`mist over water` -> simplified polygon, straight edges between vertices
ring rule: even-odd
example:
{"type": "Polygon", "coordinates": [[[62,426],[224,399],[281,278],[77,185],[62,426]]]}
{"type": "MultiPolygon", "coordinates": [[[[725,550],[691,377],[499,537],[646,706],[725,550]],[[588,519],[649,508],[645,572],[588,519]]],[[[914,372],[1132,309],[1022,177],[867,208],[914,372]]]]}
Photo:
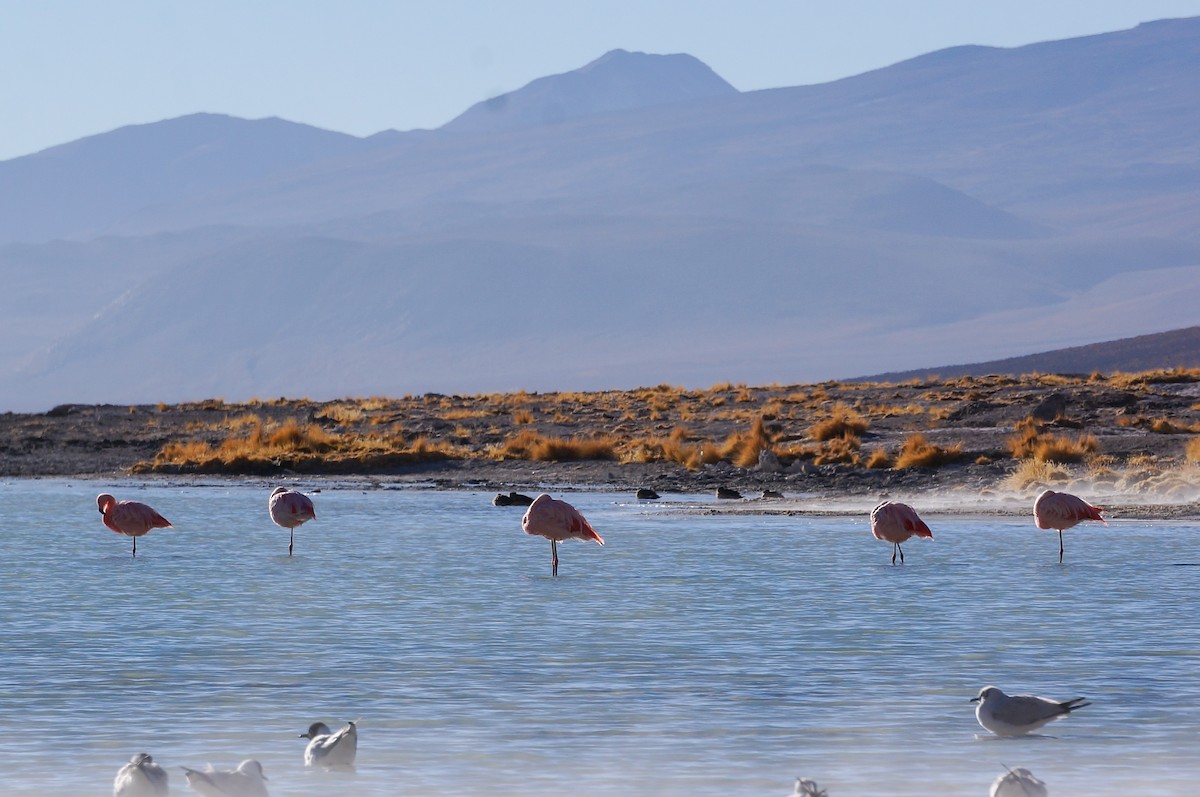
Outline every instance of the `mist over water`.
{"type": "Polygon", "coordinates": [[[1057,795],[1186,795],[1200,776],[1194,745],[1200,728],[1200,626],[1197,615],[1200,564],[1200,533],[1193,523],[1121,521],[1066,532],[1066,565],[1057,564],[1057,534],[1035,530],[1031,518],[928,517],[936,540],[905,543],[906,566],[890,566],[891,546],[871,538],[866,513],[844,517],[714,516],[681,513],[607,493],[560,493],[585,513],[607,544],[563,543],[559,579],[551,579],[549,543],[520,532],[521,509],[490,506],[491,492],[369,489],[314,483],[317,520],[296,530],[296,557],[287,558],[287,533],[268,520],[266,482],[180,486],[53,481],[0,482],[9,533],[0,565],[0,712],[10,729],[0,737],[5,795],[67,797],[109,795],[116,770],[135,752],[148,751],[170,772],[173,793],[189,794],[180,766],[230,768],[249,756],[262,761],[272,795],[787,795],[797,774],[815,779],[835,797],[858,795],[982,795],[1005,766],[1030,768],[1057,795]],[[1065,699],[1085,695],[1094,704],[1029,739],[982,738],[969,701],[984,684],[1065,699]],[[316,719],[335,727],[360,719],[358,767],[354,774],[304,770],[302,732],[316,719]],[[101,491],[151,504],[176,525],[139,539],[137,560],[130,558],[130,541],[103,528],[94,497],[101,491]]]}

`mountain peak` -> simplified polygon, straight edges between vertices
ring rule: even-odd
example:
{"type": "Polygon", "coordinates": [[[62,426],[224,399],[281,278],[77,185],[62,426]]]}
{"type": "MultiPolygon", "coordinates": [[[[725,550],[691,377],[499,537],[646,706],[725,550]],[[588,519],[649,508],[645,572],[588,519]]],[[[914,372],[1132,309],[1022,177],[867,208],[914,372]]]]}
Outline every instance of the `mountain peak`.
{"type": "Polygon", "coordinates": [[[483,133],[543,126],[590,115],[678,103],[737,93],[736,89],[698,59],[688,54],[663,55],[614,49],[576,70],[535,80],[520,89],[478,103],[442,127],[446,131],[460,133],[483,133]]]}

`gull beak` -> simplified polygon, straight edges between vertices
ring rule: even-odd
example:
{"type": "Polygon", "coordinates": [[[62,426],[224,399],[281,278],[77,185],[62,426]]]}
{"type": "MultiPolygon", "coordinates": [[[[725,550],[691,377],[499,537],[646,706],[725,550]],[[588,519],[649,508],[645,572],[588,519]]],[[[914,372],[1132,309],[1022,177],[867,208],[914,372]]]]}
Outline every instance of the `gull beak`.
{"type": "Polygon", "coordinates": [[[980,695],[975,697],[970,699],[969,698],[969,702],[979,702],[981,699],[980,695]]]}

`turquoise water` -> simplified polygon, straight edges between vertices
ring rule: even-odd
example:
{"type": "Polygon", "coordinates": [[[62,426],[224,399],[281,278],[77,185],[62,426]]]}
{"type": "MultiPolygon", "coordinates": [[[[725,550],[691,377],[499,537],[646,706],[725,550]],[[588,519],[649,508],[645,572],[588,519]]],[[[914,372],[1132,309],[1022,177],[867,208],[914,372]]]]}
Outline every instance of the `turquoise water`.
{"type": "Polygon", "coordinates": [[[247,756],[262,761],[273,795],[787,795],[797,774],[814,778],[835,797],[858,795],[982,795],[1004,767],[1028,766],[1058,795],[1192,795],[1200,773],[1195,744],[1200,735],[1200,530],[1194,523],[1121,521],[1067,532],[1065,566],[1057,564],[1057,538],[1023,518],[928,517],[937,539],[906,544],[907,566],[890,566],[891,546],[871,538],[865,513],[852,517],[708,516],[675,512],[607,493],[560,493],[585,513],[608,544],[563,543],[559,579],[550,578],[549,543],[520,532],[520,508],[493,508],[487,492],[362,489],[324,485],[315,500],[318,519],[297,531],[296,557],[287,558],[287,536],[266,515],[270,484],[186,486],[52,481],[0,482],[7,532],[0,562],[0,710],[5,795],[109,795],[115,770],[135,752],[148,751],[171,772],[174,793],[189,794],[178,765],[231,767],[247,756]],[[985,684],[1064,699],[1084,695],[1094,704],[1046,729],[1047,736],[1008,740],[981,737],[969,699],[985,684]],[[334,725],[360,719],[359,767],[354,774],[305,771],[299,734],[315,719],[334,725]],[[176,525],[142,538],[134,561],[128,540],[104,529],[93,499],[102,491],[152,504],[176,525]]]}

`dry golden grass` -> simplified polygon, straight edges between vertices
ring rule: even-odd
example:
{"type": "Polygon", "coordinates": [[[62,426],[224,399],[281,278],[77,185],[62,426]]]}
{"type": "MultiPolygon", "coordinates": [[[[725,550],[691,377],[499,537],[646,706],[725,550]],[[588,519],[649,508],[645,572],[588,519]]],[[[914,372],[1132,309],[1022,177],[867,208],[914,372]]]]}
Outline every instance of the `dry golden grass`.
{"type": "Polygon", "coordinates": [[[496,454],[496,459],[513,459],[561,462],[587,460],[611,460],[617,458],[615,448],[616,438],[609,436],[590,438],[565,438],[543,435],[534,430],[525,429],[505,441],[496,454]]]}
{"type": "Polygon", "coordinates": [[[1044,432],[1039,423],[1030,417],[1016,425],[1017,433],[1009,438],[1008,443],[1010,454],[1017,459],[1031,459],[1041,462],[1067,463],[1080,461],[1099,450],[1099,444],[1095,437],[1089,434],[1082,434],[1076,438],[1044,432]]]}
{"type": "Polygon", "coordinates": [[[754,421],[749,432],[745,434],[735,432],[727,438],[720,450],[720,459],[729,459],[737,467],[750,467],[757,464],[760,453],[770,447],[771,439],[766,430],[764,420],[760,417],[754,421]]]}
{"type": "Polygon", "coordinates": [[[1189,383],[1200,381],[1200,369],[1194,368],[1175,368],[1173,369],[1162,369],[1136,373],[1129,373],[1117,372],[1111,375],[1109,382],[1112,386],[1123,389],[1138,388],[1151,384],[1189,383]]]}
{"type": "Polygon", "coordinates": [[[822,441],[813,459],[814,465],[836,464],[857,465],[860,461],[861,440],[855,435],[847,435],[822,441]]]}
{"type": "Polygon", "coordinates": [[[332,435],[316,424],[302,425],[293,417],[279,424],[247,423],[243,436],[229,436],[215,447],[204,441],[188,441],[169,443],[158,453],[153,462],[136,465],[133,472],[166,471],[258,473],[271,471],[282,467],[304,472],[347,472],[402,463],[461,457],[463,452],[447,444],[433,444],[421,437],[406,444],[399,436],[332,435]]]}
{"type": "MultiPolygon", "coordinates": [[[[668,462],[692,469],[721,460],[752,468],[765,449],[779,456],[870,468],[933,467],[964,456],[961,445],[941,449],[916,436],[972,424],[963,440],[982,438],[981,428],[1007,422],[1015,407],[1030,407],[1031,396],[1069,386],[1071,395],[1079,394],[1072,421],[1061,419],[1049,425],[1023,420],[1006,443],[1017,460],[1076,462],[1091,458],[1100,447],[1092,431],[1113,435],[1112,425],[1127,425],[1162,434],[1196,434],[1200,429],[1200,405],[1194,398],[1167,404],[1152,385],[1163,381],[1200,381],[1200,369],[1178,369],[1140,374],[1071,376],[1037,374],[1020,379],[998,376],[913,380],[900,384],[836,383],[753,387],[725,382],[700,391],[666,385],[612,391],[459,395],[430,394],[392,398],[342,399],[332,402],[266,400],[232,405],[218,398],[171,408],[159,403],[157,417],[174,410],[191,413],[169,452],[165,447],[154,461],[164,467],[216,467],[223,461],[275,462],[281,468],[294,459],[337,462],[396,454],[552,460],[615,459],[624,462],[668,462]],[[1154,394],[1154,400],[1089,401],[1090,394],[1113,391],[1118,382],[1130,393],[1154,394]],[[864,454],[862,437],[869,429],[876,443],[864,454]],[[979,403],[968,415],[956,415],[965,402],[979,403]],[[419,445],[409,437],[428,435],[419,445]],[[1082,433],[1062,431],[1072,425],[1082,433]]],[[[1170,449],[1178,462],[1183,445],[1159,440],[1157,451],[1170,449]]],[[[988,433],[987,454],[995,458],[993,433],[988,433]]]]}
{"type": "Polygon", "coordinates": [[[893,461],[891,456],[884,449],[880,448],[872,451],[866,462],[867,469],[888,469],[893,467],[893,461]]]}
{"type": "Polygon", "coordinates": [[[1068,474],[1053,463],[1031,459],[1025,459],[1020,461],[1017,467],[1005,480],[1005,486],[1012,490],[1024,491],[1032,487],[1044,488],[1064,481],[1068,478],[1068,474]]]}
{"type": "Polygon", "coordinates": [[[896,457],[894,467],[898,469],[917,468],[936,468],[959,460],[963,457],[962,445],[958,444],[945,448],[931,443],[920,433],[907,437],[896,457]]]}
{"type": "Polygon", "coordinates": [[[811,438],[818,442],[830,441],[836,438],[852,436],[856,437],[860,436],[868,430],[870,425],[866,419],[843,402],[835,405],[829,418],[818,422],[809,427],[808,433],[811,438]]]}
{"type": "Polygon", "coordinates": [[[1194,463],[1200,463],[1200,437],[1195,437],[1188,442],[1186,446],[1185,453],[1187,460],[1194,463]]]}

